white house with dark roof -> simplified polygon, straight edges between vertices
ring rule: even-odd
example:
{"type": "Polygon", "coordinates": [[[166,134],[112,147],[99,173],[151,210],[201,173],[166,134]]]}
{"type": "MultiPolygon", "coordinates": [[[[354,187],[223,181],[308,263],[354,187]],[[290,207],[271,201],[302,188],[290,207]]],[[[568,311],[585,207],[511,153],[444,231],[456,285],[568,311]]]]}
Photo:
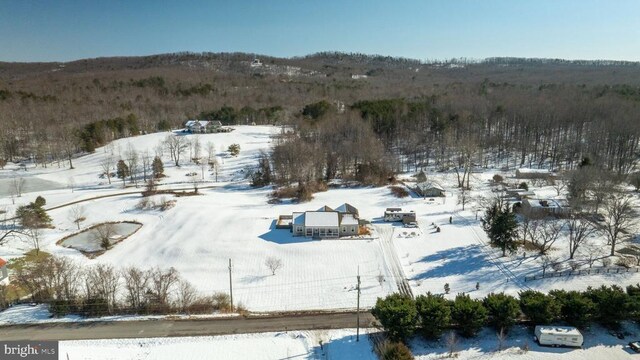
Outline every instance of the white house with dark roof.
{"type": "MultiPolygon", "coordinates": [[[[354,236],[359,234],[359,223],[358,210],[350,204],[344,204],[334,210],[326,205],[315,211],[293,212],[291,216],[291,230],[294,236],[300,236],[318,238],[336,238],[344,236],[354,236]]],[[[281,217],[289,217],[285,215],[281,217]]]]}

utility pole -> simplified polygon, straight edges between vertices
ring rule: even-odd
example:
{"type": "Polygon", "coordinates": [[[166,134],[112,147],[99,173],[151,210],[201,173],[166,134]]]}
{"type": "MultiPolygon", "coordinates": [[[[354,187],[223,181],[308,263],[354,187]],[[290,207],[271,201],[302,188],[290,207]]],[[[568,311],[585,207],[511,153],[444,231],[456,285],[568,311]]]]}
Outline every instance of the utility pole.
{"type": "Polygon", "coordinates": [[[233,312],[234,305],[233,300],[232,281],[232,261],[233,260],[229,259],[229,267],[228,265],[229,273],[229,277],[230,295],[231,311],[233,312]]]}
{"type": "Polygon", "coordinates": [[[357,285],[357,326],[356,341],[359,342],[359,334],[360,320],[359,322],[360,316],[360,298],[361,288],[360,286],[361,284],[359,272],[359,267],[358,265],[357,285]]]}

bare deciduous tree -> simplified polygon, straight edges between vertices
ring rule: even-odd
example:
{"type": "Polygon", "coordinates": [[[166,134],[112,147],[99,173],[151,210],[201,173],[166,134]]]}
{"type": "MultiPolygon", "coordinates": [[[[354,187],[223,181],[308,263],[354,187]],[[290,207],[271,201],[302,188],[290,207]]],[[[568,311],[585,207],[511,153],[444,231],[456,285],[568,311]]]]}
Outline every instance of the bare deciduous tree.
{"type": "Polygon", "coordinates": [[[111,239],[113,235],[115,235],[116,230],[115,229],[115,225],[111,223],[106,223],[99,225],[94,228],[94,239],[98,241],[100,245],[104,250],[108,250],[111,246],[111,239]]]}
{"type": "Polygon", "coordinates": [[[12,194],[18,197],[21,197],[24,189],[25,182],[26,182],[24,178],[20,177],[16,177],[14,176],[11,183],[12,189],[12,194]]]}
{"type": "Polygon", "coordinates": [[[187,313],[189,312],[189,308],[194,302],[197,298],[197,292],[191,283],[186,280],[181,279],[178,284],[178,295],[177,293],[178,305],[181,311],[187,313]]]}
{"type": "Polygon", "coordinates": [[[265,260],[265,264],[270,271],[271,271],[272,275],[275,275],[276,271],[284,266],[281,259],[274,257],[269,257],[265,260]]]}
{"type": "Polygon", "coordinates": [[[73,223],[77,225],[77,229],[80,230],[80,223],[86,220],[86,212],[84,207],[78,204],[76,204],[71,207],[68,214],[69,218],[73,223]]]}
{"type": "Polygon", "coordinates": [[[145,306],[147,302],[147,293],[149,290],[150,276],[150,272],[141,270],[135,267],[130,267],[123,270],[122,275],[124,282],[126,293],[126,301],[128,306],[134,309],[139,310],[145,306]]]}
{"type": "Polygon", "coordinates": [[[167,270],[162,270],[158,268],[152,270],[150,278],[151,279],[150,286],[151,292],[157,305],[162,306],[168,306],[170,303],[170,292],[180,279],[179,274],[175,268],[172,267],[167,270]]]}
{"type": "Polygon", "coordinates": [[[590,222],[576,216],[573,216],[565,222],[569,233],[569,249],[570,259],[574,258],[575,254],[581,245],[587,241],[587,240],[596,230],[590,222]]]}
{"type": "Polygon", "coordinates": [[[608,198],[604,203],[605,214],[602,229],[607,238],[608,243],[611,247],[610,256],[615,255],[616,246],[622,241],[621,236],[623,233],[627,232],[637,224],[636,213],[632,205],[630,197],[621,195],[615,195],[608,198]]]}
{"type": "Polygon", "coordinates": [[[108,180],[108,183],[111,184],[111,171],[114,166],[115,160],[114,156],[111,154],[107,153],[103,158],[100,163],[101,168],[103,172],[106,176],[108,180]]]}
{"type": "Polygon", "coordinates": [[[185,136],[175,135],[168,135],[165,139],[165,146],[169,151],[171,158],[175,163],[178,168],[180,165],[180,156],[190,147],[189,141],[185,136]]]}
{"type": "Polygon", "coordinates": [[[564,226],[564,223],[546,221],[541,224],[543,225],[539,227],[537,232],[539,235],[537,239],[534,242],[537,246],[539,250],[540,254],[545,254],[551,249],[554,244],[558,239],[564,226]]]}

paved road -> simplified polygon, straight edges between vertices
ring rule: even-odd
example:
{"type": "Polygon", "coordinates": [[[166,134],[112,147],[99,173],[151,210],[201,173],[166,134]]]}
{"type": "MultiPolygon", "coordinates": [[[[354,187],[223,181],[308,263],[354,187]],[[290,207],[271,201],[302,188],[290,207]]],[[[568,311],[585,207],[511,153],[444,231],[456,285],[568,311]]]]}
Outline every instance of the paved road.
{"type": "MultiPolygon", "coordinates": [[[[178,320],[115,321],[107,322],[103,321],[66,323],[54,323],[0,326],[0,339],[7,341],[16,340],[70,340],[95,339],[140,338],[189,336],[200,336],[297,330],[352,328],[356,327],[356,315],[353,311],[345,313],[301,314],[277,316],[252,316],[248,317],[178,320]]],[[[374,319],[370,313],[362,312],[360,316],[360,327],[372,327],[374,319]]]]}

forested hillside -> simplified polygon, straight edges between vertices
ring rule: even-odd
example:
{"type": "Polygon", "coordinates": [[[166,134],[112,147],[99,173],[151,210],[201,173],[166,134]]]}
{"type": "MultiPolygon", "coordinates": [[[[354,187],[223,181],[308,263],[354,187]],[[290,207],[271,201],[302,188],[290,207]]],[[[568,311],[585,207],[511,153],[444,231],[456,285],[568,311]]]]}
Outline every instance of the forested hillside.
{"type": "Polygon", "coordinates": [[[339,177],[384,177],[398,170],[415,170],[433,163],[441,167],[482,166],[509,159],[516,165],[574,166],[585,157],[619,173],[630,172],[638,155],[638,138],[640,134],[640,63],[623,62],[496,58],[479,61],[461,60],[425,63],[416,60],[356,54],[321,53],[299,58],[282,59],[260,56],[261,66],[251,66],[254,54],[201,54],[181,53],[141,57],[101,58],[62,63],[0,63],[0,158],[13,162],[29,157],[42,164],[95,148],[115,138],[177,127],[188,118],[218,119],[227,124],[299,124],[300,134],[280,141],[272,157],[279,182],[339,177]],[[316,154],[314,158],[298,158],[307,153],[316,154]]]}

